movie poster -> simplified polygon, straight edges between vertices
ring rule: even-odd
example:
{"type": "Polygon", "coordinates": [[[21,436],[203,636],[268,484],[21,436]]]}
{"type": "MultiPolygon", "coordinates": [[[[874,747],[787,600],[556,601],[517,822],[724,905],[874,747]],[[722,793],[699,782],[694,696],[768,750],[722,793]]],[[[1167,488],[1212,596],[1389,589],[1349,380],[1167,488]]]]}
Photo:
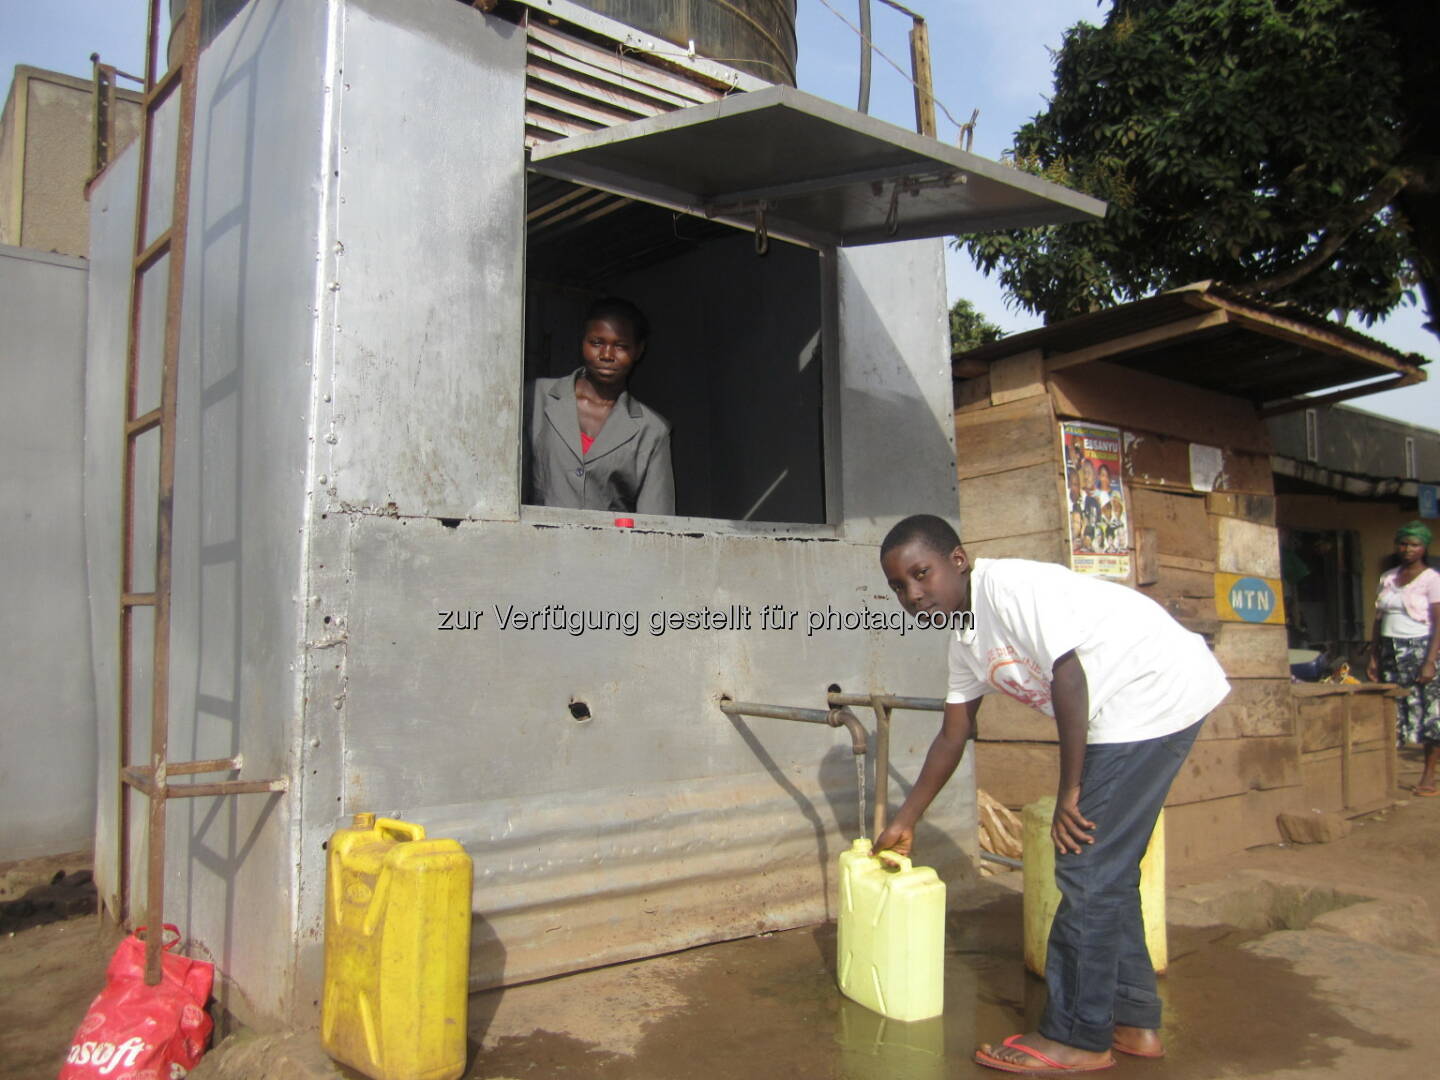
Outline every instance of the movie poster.
{"type": "Polygon", "coordinates": [[[1118,428],[1082,422],[1066,422],[1060,424],[1065,458],[1071,563],[1076,572],[1125,580],[1130,576],[1130,534],[1128,504],[1122,482],[1121,457],[1121,433],[1118,428]]]}

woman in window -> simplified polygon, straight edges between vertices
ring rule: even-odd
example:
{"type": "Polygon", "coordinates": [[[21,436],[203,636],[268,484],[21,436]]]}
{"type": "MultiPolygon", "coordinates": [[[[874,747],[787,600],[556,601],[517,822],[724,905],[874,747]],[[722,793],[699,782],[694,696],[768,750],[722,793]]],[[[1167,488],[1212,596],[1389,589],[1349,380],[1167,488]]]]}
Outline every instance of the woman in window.
{"type": "Polygon", "coordinates": [[[1417,520],[1396,531],[1397,566],[1381,575],[1367,674],[1372,681],[1379,680],[1408,688],[1408,693],[1397,702],[1397,738],[1400,744],[1421,743],[1425,748],[1423,773],[1413,792],[1421,797],[1438,795],[1435,770],[1440,763],[1440,685],[1435,684],[1437,652],[1440,648],[1440,573],[1427,565],[1427,548],[1433,537],[1430,529],[1417,520]]]}
{"type": "Polygon", "coordinates": [[[587,312],[581,342],[582,367],[564,377],[536,380],[531,391],[527,441],[529,453],[528,502],[550,506],[665,515],[674,514],[674,490],[668,421],[627,392],[628,380],[647,349],[649,334],[648,320],[634,303],[614,297],[596,301],[587,312]]]}

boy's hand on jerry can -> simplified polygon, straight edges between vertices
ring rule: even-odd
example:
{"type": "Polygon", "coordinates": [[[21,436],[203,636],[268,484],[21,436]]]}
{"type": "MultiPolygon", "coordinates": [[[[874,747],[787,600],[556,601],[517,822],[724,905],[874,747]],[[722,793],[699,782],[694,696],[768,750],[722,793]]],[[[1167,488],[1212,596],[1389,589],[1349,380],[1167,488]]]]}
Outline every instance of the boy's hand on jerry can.
{"type": "Polygon", "coordinates": [[[902,824],[892,823],[876,838],[872,846],[872,851],[876,853],[889,850],[899,855],[908,857],[911,851],[913,842],[913,829],[902,824]]]}
{"type": "Polygon", "coordinates": [[[1062,854],[1079,854],[1083,849],[1083,845],[1094,844],[1094,837],[1089,833],[1096,828],[1095,823],[1085,818],[1080,812],[1078,807],[1080,792],[1078,787],[1070,791],[1062,791],[1057,795],[1056,808],[1052,821],[1051,836],[1057,851],[1062,854]]]}

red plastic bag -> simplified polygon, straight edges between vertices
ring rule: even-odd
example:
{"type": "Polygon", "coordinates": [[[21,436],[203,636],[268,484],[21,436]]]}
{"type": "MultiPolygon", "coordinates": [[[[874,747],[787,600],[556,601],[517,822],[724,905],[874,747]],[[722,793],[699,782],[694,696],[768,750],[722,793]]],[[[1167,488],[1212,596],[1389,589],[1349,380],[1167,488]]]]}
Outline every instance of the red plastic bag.
{"type": "Polygon", "coordinates": [[[175,935],[163,944],[161,983],[149,987],[144,982],[145,945],[142,926],[120,944],[108,965],[106,985],[91,1004],[76,1033],[58,1080],[178,1080],[198,1063],[205,1050],[214,1023],[205,1009],[213,983],[214,967],[210,962],[194,960],[169,952],[179,941],[178,928],[166,923],[164,930],[175,935]]]}

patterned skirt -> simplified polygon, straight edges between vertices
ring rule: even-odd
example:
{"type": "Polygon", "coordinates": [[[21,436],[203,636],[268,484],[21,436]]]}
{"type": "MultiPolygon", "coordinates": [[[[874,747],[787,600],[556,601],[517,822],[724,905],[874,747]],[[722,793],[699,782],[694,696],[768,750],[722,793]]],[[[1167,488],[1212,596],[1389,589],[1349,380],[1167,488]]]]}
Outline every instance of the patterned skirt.
{"type": "Polygon", "coordinates": [[[1381,637],[1379,665],[1381,681],[1409,688],[1409,692],[1397,701],[1397,741],[1400,745],[1422,743],[1440,743],[1440,679],[1421,686],[1414,684],[1429,644],[1429,637],[1407,638],[1381,637]]]}

